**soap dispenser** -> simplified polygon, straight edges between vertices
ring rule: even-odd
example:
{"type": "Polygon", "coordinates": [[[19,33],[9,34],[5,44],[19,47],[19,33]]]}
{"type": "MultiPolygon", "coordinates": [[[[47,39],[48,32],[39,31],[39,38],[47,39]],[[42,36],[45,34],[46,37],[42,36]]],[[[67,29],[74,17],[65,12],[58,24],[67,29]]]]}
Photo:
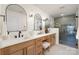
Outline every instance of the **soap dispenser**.
{"type": "Polygon", "coordinates": [[[45,33],[48,33],[49,32],[47,26],[45,29],[45,33]]]}

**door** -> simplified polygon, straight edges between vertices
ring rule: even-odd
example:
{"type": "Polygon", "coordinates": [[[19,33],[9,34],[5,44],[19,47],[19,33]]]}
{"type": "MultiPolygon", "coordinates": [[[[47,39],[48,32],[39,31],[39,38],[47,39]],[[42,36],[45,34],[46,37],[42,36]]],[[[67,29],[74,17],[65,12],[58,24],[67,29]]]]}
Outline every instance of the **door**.
{"type": "Polygon", "coordinates": [[[31,45],[27,47],[27,55],[35,55],[35,45],[31,45]]]}
{"type": "Polygon", "coordinates": [[[54,46],[56,42],[55,37],[56,34],[52,34],[51,36],[50,34],[50,41],[51,47],[53,44],[54,46]]]}
{"type": "Polygon", "coordinates": [[[38,55],[42,55],[43,51],[42,43],[41,39],[42,41],[43,37],[36,39],[36,52],[35,50],[36,53],[34,54],[38,55]]]}

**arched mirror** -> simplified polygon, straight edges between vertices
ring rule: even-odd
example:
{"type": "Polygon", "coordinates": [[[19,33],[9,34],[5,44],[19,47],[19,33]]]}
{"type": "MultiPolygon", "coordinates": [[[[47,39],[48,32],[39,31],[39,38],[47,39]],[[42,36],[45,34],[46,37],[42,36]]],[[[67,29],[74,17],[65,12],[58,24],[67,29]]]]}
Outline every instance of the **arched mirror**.
{"type": "Polygon", "coordinates": [[[3,24],[5,17],[4,15],[0,15],[0,35],[2,35],[3,31],[3,24]]]}
{"type": "Polygon", "coordinates": [[[40,15],[41,14],[36,13],[38,14],[35,14],[34,19],[34,30],[37,31],[42,30],[42,19],[40,15]]]}
{"type": "Polygon", "coordinates": [[[19,5],[15,4],[11,4],[7,6],[6,11],[6,17],[7,31],[10,32],[14,32],[21,31],[25,31],[27,29],[26,24],[27,26],[27,21],[25,20],[27,20],[26,16],[27,16],[25,11],[24,8],[19,5]]]}
{"type": "Polygon", "coordinates": [[[45,20],[45,28],[49,28],[50,26],[50,21],[47,17],[45,20]]]}
{"type": "Polygon", "coordinates": [[[45,23],[45,33],[48,33],[49,32],[48,28],[50,28],[50,19],[47,18],[43,20],[45,23]]]}

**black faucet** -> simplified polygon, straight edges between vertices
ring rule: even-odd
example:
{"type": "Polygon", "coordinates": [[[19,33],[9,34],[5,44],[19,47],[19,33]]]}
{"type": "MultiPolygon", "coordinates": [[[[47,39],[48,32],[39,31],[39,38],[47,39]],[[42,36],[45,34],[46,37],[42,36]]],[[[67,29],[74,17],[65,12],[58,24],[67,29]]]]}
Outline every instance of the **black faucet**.
{"type": "Polygon", "coordinates": [[[19,31],[18,35],[19,39],[21,35],[21,31],[19,31]]]}

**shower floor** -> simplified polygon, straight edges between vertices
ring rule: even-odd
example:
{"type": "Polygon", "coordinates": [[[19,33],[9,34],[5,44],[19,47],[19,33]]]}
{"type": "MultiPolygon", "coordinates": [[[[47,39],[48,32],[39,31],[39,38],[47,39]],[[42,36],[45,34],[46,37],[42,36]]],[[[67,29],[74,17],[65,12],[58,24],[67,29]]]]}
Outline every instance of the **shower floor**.
{"type": "Polygon", "coordinates": [[[65,33],[60,33],[60,44],[62,44],[75,48],[77,48],[77,44],[76,35],[75,33],[71,34],[65,33]]]}

